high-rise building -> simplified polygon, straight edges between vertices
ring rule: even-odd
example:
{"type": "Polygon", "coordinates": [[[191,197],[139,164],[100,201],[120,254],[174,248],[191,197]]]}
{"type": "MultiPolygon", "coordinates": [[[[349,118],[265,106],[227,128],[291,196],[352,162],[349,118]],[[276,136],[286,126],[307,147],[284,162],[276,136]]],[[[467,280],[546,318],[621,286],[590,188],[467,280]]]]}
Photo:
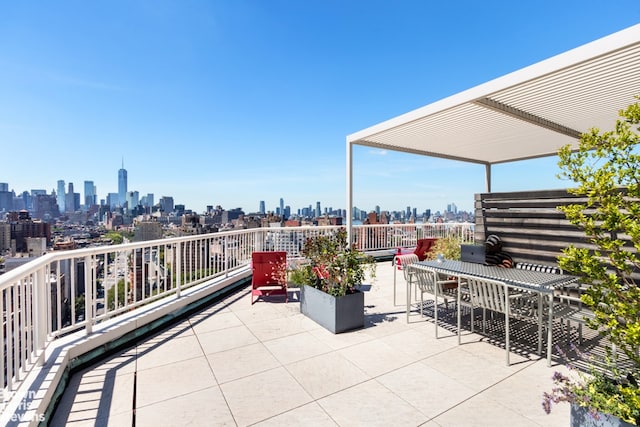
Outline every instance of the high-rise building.
{"type": "Polygon", "coordinates": [[[119,194],[117,193],[108,193],[106,201],[106,203],[109,207],[109,208],[113,210],[115,208],[119,205],[119,194]]]}
{"type": "Polygon", "coordinates": [[[3,211],[7,212],[13,210],[14,208],[13,204],[15,195],[13,191],[8,191],[8,184],[0,186],[6,190],[0,190],[0,212],[3,211]]]}
{"type": "Polygon", "coordinates": [[[127,205],[129,209],[132,209],[139,205],[139,192],[137,191],[131,191],[127,192],[127,205]]]}
{"type": "Polygon", "coordinates": [[[167,196],[162,196],[159,202],[161,211],[164,212],[168,213],[173,212],[174,208],[174,202],[173,197],[167,196]]]}
{"type": "Polygon", "coordinates": [[[75,212],[79,207],[75,205],[76,199],[75,200],[74,184],[70,182],[68,184],[68,190],[65,196],[65,204],[66,212],[75,212]]]}
{"type": "Polygon", "coordinates": [[[316,208],[316,217],[320,217],[321,215],[321,208],[320,201],[317,201],[316,208]]]}
{"type": "Polygon", "coordinates": [[[50,218],[57,218],[60,214],[58,206],[56,199],[53,195],[49,195],[45,194],[38,194],[33,197],[33,205],[32,209],[34,214],[34,217],[39,219],[46,220],[50,218]]]}
{"type": "Polygon", "coordinates": [[[118,172],[118,201],[120,206],[124,206],[126,201],[127,193],[127,172],[124,168],[124,164],[122,162],[122,168],[118,172]]]}
{"type": "Polygon", "coordinates": [[[279,214],[283,216],[283,218],[285,214],[284,211],[284,199],[282,198],[280,198],[279,203],[279,214]]]}
{"type": "Polygon", "coordinates": [[[9,188],[8,183],[0,183],[0,191],[4,192],[8,192],[9,190],[9,188]]]}
{"type": "Polygon", "coordinates": [[[260,201],[259,208],[259,213],[264,215],[266,213],[265,202],[266,201],[260,201]]]}
{"type": "Polygon", "coordinates": [[[95,186],[93,181],[84,181],[84,205],[86,210],[91,206],[96,204],[96,195],[95,186]]]}
{"type": "Polygon", "coordinates": [[[66,212],[66,200],[65,181],[63,180],[58,180],[57,183],[57,190],[56,197],[58,205],[59,210],[60,214],[66,212]]]}

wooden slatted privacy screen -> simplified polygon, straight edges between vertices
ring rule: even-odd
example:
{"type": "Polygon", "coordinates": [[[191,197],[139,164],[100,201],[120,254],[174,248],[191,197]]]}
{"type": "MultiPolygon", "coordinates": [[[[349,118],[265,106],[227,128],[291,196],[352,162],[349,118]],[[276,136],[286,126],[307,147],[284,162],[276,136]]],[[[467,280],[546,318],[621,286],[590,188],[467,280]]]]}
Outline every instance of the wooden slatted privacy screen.
{"type": "Polygon", "coordinates": [[[478,244],[483,243],[488,235],[495,234],[502,238],[504,251],[509,252],[516,263],[523,262],[555,266],[562,249],[570,245],[592,247],[586,240],[582,231],[567,220],[564,215],[557,207],[563,205],[586,202],[584,198],[579,198],[568,193],[565,188],[561,190],[551,190],[499,193],[484,193],[475,195],[475,239],[478,244]]]}

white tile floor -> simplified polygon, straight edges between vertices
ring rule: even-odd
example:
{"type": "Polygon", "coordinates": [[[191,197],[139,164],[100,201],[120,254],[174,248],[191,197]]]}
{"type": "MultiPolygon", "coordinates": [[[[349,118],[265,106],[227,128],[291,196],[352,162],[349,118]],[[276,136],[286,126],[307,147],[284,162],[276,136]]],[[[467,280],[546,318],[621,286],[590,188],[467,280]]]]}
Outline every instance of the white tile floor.
{"type": "MultiPolygon", "coordinates": [[[[390,263],[379,263],[375,282],[365,297],[367,325],[361,330],[334,335],[300,314],[295,290],[287,304],[275,299],[250,305],[249,289],[235,294],[161,333],[74,376],[52,420],[54,426],[114,425],[158,426],[162,425],[243,426],[251,425],[348,426],[566,426],[569,422],[569,406],[558,406],[548,416],[541,408],[542,393],[551,389],[551,374],[563,366],[546,367],[546,359],[520,351],[511,355],[511,366],[507,367],[500,339],[488,340],[480,335],[464,331],[463,345],[459,345],[451,327],[440,328],[440,338],[436,340],[433,319],[414,313],[407,324],[404,305],[393,306],[392,268],[390,263]]],[[[404,301],[404,289],[399,285],[397,301],[404,301]]]]}

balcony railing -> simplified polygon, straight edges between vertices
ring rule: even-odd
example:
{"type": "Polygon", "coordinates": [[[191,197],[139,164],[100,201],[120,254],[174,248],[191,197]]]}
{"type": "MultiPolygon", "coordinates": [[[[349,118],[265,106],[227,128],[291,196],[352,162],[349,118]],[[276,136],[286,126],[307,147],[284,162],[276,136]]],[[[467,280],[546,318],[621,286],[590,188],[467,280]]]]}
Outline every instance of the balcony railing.
{"type": "MultiPolygon", "coordinates": [[[[1,411],[12,407],[11,401],[29,373],[41,366],[50,363],[46,349],[56,339],[85,330],[80,336],[91,336],[97,325],[151,303],[166,304],[180,298],[183,291],[194,286],[207,284],[249,268],[252,251],[286,251],[289,259],[301,258],[301,251],[307,237],[330,233],[339,227],[312,227],[262,228],[208,234],[49,253],[0,276],[0,305],[3,315],[3,326],[0,330],[0,340],[4,345],[4,351],[0,353],[0,386],[3,393],[3,404],[1,411]]],[[[353,226],[352,242],[357,248],[365,252],[392,255],[397,247],[416,246],[417,239],[425,237],[441,237],[453,235],[464,241],[473,241],[474,224],[445,223],[441,224],[402,224],[353,226]]]]}

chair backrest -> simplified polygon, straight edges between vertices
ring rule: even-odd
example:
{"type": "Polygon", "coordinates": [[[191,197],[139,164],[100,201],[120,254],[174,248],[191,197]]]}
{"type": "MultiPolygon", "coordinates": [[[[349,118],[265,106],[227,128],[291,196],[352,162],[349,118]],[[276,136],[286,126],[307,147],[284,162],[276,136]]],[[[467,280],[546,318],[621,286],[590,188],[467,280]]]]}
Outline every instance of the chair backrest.
{"type": "MultiPolygon", "coordinates": [[[[432,294],[436,294],[435,293],[437,282],[437,275],[434,271],[419,269],[414,269],[416,280],[417,285],[419,289],[423,292],[427,292],[432,294]]],[[[442,293],[442,289],[438,288],[438,293],[442,293]]]]}
{"type": "Polygon", "coordinates": [[[252,281],[253,285],[286,284],[286,257],[287,253],[283,251],[269,252],[252,252],[252,266],[253,276],[252,281]]]}
{"type": "Polygon", "coordinates": [[[394,263],[401,269],[403,270],[405,280],[409,280],[409,276],[410,272],[406,267],[414,263],[419,261],[418,255],[413,254],[396,255],[394,259],[394,263]]]}
{"type": "Polygon", "coordinates": [[[473,277],[466,277],[471,302],[473,306],[480,307],[503,313],[508,313],[508,286],[503,282],[487,279],[480,279],[473,277]]]}

